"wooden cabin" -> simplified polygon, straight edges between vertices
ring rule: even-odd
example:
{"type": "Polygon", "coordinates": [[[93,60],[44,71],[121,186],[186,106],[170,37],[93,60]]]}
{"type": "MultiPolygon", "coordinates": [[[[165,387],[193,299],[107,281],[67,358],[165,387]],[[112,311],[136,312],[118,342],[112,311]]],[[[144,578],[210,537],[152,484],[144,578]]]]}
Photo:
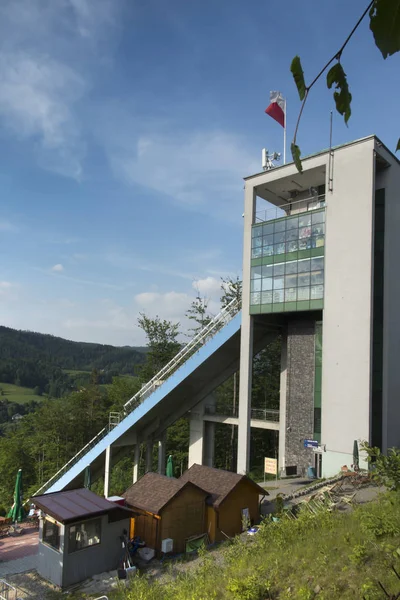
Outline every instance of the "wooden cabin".
{"type": "Polygon", "coordinates": [[[211,542],[217,542],[241,533],[243,529],[243,517],[248,518],[252,524],[258,523],[260,516],[260,499],[270,494],[247,476],[223,470],[195,464],[182,475],[178,481],[194,484],[208,493],[206,504],[206,530],[211,542]]]}
{"type": "Polygon", "coordinates": [[[193,483],[149,472],[130,487],[122,495],[125,499],[127,505],[134,510],[135,516],[131,522],[130,537],[139,536],[149,548],[154,548],[158,557],[162,552],[163,540],[172,539],[172,553],[183,553],[186,549],[188,540],[206,534],[206,502],[207,492],[193,483]]]}

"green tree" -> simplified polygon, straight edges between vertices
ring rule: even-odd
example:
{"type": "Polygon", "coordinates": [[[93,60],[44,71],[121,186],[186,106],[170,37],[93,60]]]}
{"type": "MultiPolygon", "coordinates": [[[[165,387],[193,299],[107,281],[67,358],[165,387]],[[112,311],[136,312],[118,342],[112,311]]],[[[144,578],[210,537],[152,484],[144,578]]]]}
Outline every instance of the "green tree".
{"type": "Polygon", "coordinates": [[[113,377],[112,384],[108,386],[108,398],[110,405],[110,411],[122,412],[124,404],[140,390],[141,383],[138,377],[113,377]]]}
{"type": "Polygon", "coordinates": [[[220,299],[221,304],[221,308],[225,308],[231,302],[235,299],[241,304],[242,296],[242,281],[237,275],[236,278],[229,277],[221,278],[221,291],[222,291],[220,299]]]}
{"type": "Polygon", "coordinates": [[[189,308],[186,312],[186,317],[190,320],[197,324],[188,331],[193,335],[189,336],[191,337],[195,335],[210,323],[212,316],[209,312],[208,306],[209,304],[209,299],[204,296],[201,296],[200,292],[197,288],[197,293],[196,297],[192,302],[189,308]]]}
{"type": "MultiPolygon", "coordinates": [[[[351,115],[351,102],[352,98],[347,79],[342,63],[342,55],[353,35],[365,17],[369,14],[370,28],[373,34],[376,46],[380,51],[384,59],[400,51],[400,5],[399,0],[372,0],[366,8],[342,45],[328,61],[310,83],[306,84],[303,70],[299,56],[295,56],[291,64],[291,71],[302,103],[294,133],[291,149],[293,159],[299,172],[302,172],[301,152],[297,142],[297,135],[300,121],[305,104],[312,88],[329,67],[331,67],[327,74],[326,82],[329,89],[334,88],[334,98],[336,109],[344,118],[346,125],[351,115]]],[[[395,150],[400,150],[400,137],[395,150]]]]}
{"type": "Polygon", "coordinates": [[[152,319],[141,312],[138,321],[138,325],[146,333],[148,351],[146,354],[146,359],[144,364],[141,368],[139,374],[141,381],[146,382],[153,378],[160,370],[164,366],[176,355],[181,346],[177,339],[179,335],[179,323],[174,323],[168,320],[163,320],[158,316],[152,319]]]}

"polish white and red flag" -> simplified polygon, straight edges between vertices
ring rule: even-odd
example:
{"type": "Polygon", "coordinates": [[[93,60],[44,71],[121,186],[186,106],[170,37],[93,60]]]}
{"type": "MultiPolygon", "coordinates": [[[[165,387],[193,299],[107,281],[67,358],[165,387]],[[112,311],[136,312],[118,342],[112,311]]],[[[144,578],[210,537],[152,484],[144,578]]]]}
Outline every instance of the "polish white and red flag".
{"type": "Polygon", "coordinates": [[[275,120],[285,129],[285,120],[286,106],[286,102],[280,92],[276,91],[270,91],[270,102],[269,106],[265,109],[265,113],[272,117],[275,120]]]}

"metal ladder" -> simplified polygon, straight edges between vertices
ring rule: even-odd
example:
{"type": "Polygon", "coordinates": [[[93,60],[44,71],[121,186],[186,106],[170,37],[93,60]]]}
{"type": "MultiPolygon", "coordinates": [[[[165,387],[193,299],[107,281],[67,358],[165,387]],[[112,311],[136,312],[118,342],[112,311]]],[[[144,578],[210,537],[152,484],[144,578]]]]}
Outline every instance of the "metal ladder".
{"type": "Polygon", "coordinates": [[[58,479],[63,475],[81,459],[86,454],[100,442],[107,434],[136,408],[146,396],[153,392],[160,383],[164,383],[186,360],[192,356],[237,315],[241,308],[241,302],[235,298],[223,309],[198,333],[176,354],[174,358],[170,361],[148,382],[131,398],[123,405],[123,413],[111,413],[108,425],[106,426],[45,483],[36,491],[34,495],[43,494],[58,479]]]}

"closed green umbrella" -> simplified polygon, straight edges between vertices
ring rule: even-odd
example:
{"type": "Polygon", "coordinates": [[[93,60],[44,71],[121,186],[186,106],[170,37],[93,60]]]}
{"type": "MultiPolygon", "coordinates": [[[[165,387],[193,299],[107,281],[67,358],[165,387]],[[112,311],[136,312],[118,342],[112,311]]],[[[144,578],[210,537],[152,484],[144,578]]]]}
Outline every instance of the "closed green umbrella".
{"type": "Polygon", "coordinates": [[[359,453],[358,444],[357,440],[354,440],[353,451],[353,465],[355,469],[358,469],[359,467],[359,453]]]}
{"type": "Polygon", "coordinates": [[[17,475],[14,493],[14,502],[7,516],[7,517],[12,519],[13,522],[21,522],[25,515],[22,503],[22,471],[20,468],[17,475]]]}
{"type": "Polygon", "coordinates": [[[90,465],[88,465],[85,470],[84,477],[84,486],[85,488],[90,490],[91,488],[91,469],[90,465]]]}
{"type": "Polygon", "coordinates": [[[167,462],[166,472],[166,476],[170,477],[174,477],[174,465],[172,455],[169,455],[167,462]]]}

